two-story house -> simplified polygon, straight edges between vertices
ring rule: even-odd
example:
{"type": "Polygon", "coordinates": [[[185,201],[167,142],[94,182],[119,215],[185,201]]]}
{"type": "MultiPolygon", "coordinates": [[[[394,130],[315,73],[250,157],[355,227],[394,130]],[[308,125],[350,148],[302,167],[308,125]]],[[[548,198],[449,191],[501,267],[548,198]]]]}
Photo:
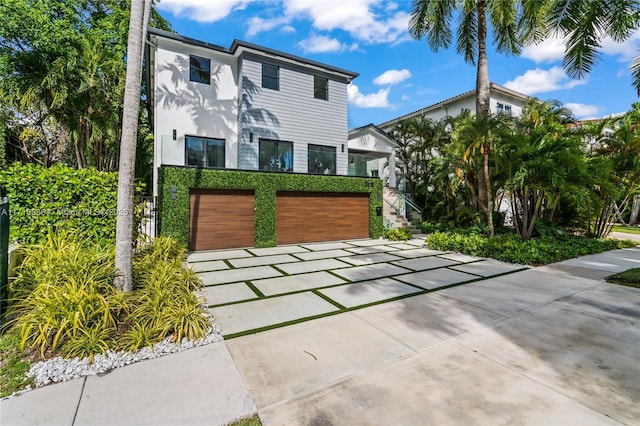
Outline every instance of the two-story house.
{"type": "Polygon", "coordinates": [[[376,207],[381,207],[380,180],[349,177],[347,106],[347,87],[356,73],[250,43],[236,40],[227,48],[156,29],[150,29],[147,42],[148,93],[154,132],[154,164],[153,193],[158,199],[160,235],[171,235],[188,243],[192,250],[250,246],[257,246],[377,236],[381,232],[382,220],[376,213],[376,207]]]}

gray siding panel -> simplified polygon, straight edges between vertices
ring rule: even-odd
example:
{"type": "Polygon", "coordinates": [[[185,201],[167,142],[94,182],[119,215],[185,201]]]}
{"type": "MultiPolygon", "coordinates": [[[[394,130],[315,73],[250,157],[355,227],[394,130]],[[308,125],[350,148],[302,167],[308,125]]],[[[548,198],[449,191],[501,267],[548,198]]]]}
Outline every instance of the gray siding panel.
{"type": "Polygon", "coordinates": [[[239,78],[239,96],[238,133],[240,148],[238,152],[240,169],[258,169],[258,138],[269,138],[294,142],[294,172],[307,173],[307,144],[327,145],[336,147],[337,159],[337,174],[346,174],[347,166],[347,87],[345,83],[329,79],[329,101],[313,98],[313,75],[281,67],[280,74],[279,90],[262,89],[261,84],[262,66],[260,62],[243,59],[240,67],[239,78]],[[254,133],[253,144],[249,142],[249,133],[254,133]],[[341,152],[344,143],[346,152],[341,152]]]}

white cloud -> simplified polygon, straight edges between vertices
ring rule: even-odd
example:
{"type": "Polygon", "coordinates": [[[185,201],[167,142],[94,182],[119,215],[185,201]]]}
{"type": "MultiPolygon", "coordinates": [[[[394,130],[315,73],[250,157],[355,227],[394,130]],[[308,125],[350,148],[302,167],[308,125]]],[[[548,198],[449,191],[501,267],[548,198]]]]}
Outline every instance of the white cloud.
{"type": "Polygon", "coordinates": [[[616,43],[612,38],[606,38],[602,40],[602,46],[601,50],[604,54],[611,55],[620,55],[620,61],[625,62],[631,61],[638,53],[640,46],[640,29],[637,29],[624,43],[616,43]]]}
{"type": "Polygon", "coordinates": [[[407,69],[397,70],[392,69],[384,72],[384,73],[376,77],[373,82],[378,85],[392,85],[397,84],[411,77],[412,76],[411,72],[407,69]]]}
{"type": "Polygon", "coordinates": [[[525,47],[522,51],[521,56],[525,58],[533,60],[537,63],[544,62],[554,62],[562,59],[565,51],[564,38],[557,36],[549,38],[538,44],[525,47]]]}
{"type": "MultiPolygon", "coordinates": [[[[290,24],[296,20],[309,20],[314,29],[328,32],[336,30],[341,30],[349,33],[351,37],[358,41],[369,43],[397,42],[405,37],[407,33],[409,16],[406,12],[389,9],[389,4],[383,4],[378,0],[345,0],[328,4],[322,1],[314,0],[283,0],[283,16],[270,19],[264,19],[263,27],[269,29],[284,24],[290,24]],[[269,22],[273,22],[273,26],[269,26],[269,22]]],[[[252,34],[256,34],[263,29],[259,28],[250,30],[252,34]]]]}
{"type": "Polygon", "coordinates": [[[388,101],[388,97],[390,90],[389,88],[384,88],[375,93],[365,94],[361,93],[358,86],[352,83],[347,86],[348,100],[351,105],[362,108],[386,108],[391,106],[388,101]]]}
{"type": "Polygon", "coordinates": [[[229,15],[232,11],[244,9],[251,0],[217,0],[213,1],[209,0],[161,0],[156,7],[160,10],[165,10],[177,17],[182,17],[199,22],[209,23],[217,21],[222,19],[229,15]]]}
{"type": "Polygon", "coordinates": [[[587,118],[589,117],[594,118],[599,114],[601,110],[598,106],[594,105],[590,105],[579,103],[567,103],[563,105],[572,111],[577,118],[587,118]]]}
{"type": "Polygon", "coordinates": [[[315,53],[338,52],[345,50],[354,51],[360,46],[356,43],[348,45],[339,41],[338,39],[325,36],[312,35],[312,36],[299,42],[298,44],[306,53],[315,53]]]}
{"type": "Polygon", "coordinates": [[[579,85],[587,84],[585,80],[574,80],[569,78],[560,66],[555,66],[548,70],[538,68],[528,71],[512,80],[505,83],[504,86],[522,93],[530,95],[552,91],[570,89],[579,85]]]}
{"type": "Polygon", "coordinates": [[[248,29],[246,33],[246,37],[252,37],[260,32],[269,31],[286,22],[286,20],[282,18],[278,19],[263,19],[259,17],[251,17],[248,22],[248,29]]]}
{"type": "Polygon", "coordinates": [[[286,33],[295,33],[296,31],[296,30],[293,26],[289,25],[285,25],[281,28],[281,32],[286,33]]]}

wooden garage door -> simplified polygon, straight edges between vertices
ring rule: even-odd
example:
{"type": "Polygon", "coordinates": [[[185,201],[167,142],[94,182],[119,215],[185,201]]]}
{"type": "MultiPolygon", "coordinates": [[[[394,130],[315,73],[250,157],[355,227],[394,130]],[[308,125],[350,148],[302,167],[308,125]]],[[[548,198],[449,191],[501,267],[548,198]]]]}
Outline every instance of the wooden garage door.
{"type": "Polygon", "coordinates": [[[190,195],[190,250],[204,250],[254,246],[255,242],[254,231],[254,194],[250,191],[224,191],[192,189],[190,195]]]}
{"type": "Polygon", "coordinates": [[[279,192],[277,196],[277,244],[286,244],[308,242],[329,241],[345,239],[369,238],[369,194],[361,194],[289,192],[279,192]]]}

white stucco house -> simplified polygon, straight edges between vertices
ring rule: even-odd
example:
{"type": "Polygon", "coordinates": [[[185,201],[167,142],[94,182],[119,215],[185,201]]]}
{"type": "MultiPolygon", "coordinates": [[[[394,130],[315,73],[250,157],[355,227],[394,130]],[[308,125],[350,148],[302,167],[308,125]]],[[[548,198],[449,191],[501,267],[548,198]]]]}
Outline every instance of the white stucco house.
{"type": "MultiPolygon", "coordinates": [[[[394,125],[405,120],[421,116],[435,120],[439,120],[446,117],[454,117],[460,114],[465,108],[475,114],[475,89],[446,99],[409,113],[376,125],[384,131],[390,132],[394,125]]],[[[490,111],[495,114],[502,113],[517,116],[521,115],[523,107],[531,97],[524,94],[494,83],[490,83],[490,111]]]]}
{"type": "Polygon", "coordinates": [[[153,117],[155,146],[154,169],[162,165],[340,175],[348,175],[347,126],[347,85],[359,74],[235,39],[229,49],[157,29],[150,29],[148,46],[150,99],[153,117]]]}

